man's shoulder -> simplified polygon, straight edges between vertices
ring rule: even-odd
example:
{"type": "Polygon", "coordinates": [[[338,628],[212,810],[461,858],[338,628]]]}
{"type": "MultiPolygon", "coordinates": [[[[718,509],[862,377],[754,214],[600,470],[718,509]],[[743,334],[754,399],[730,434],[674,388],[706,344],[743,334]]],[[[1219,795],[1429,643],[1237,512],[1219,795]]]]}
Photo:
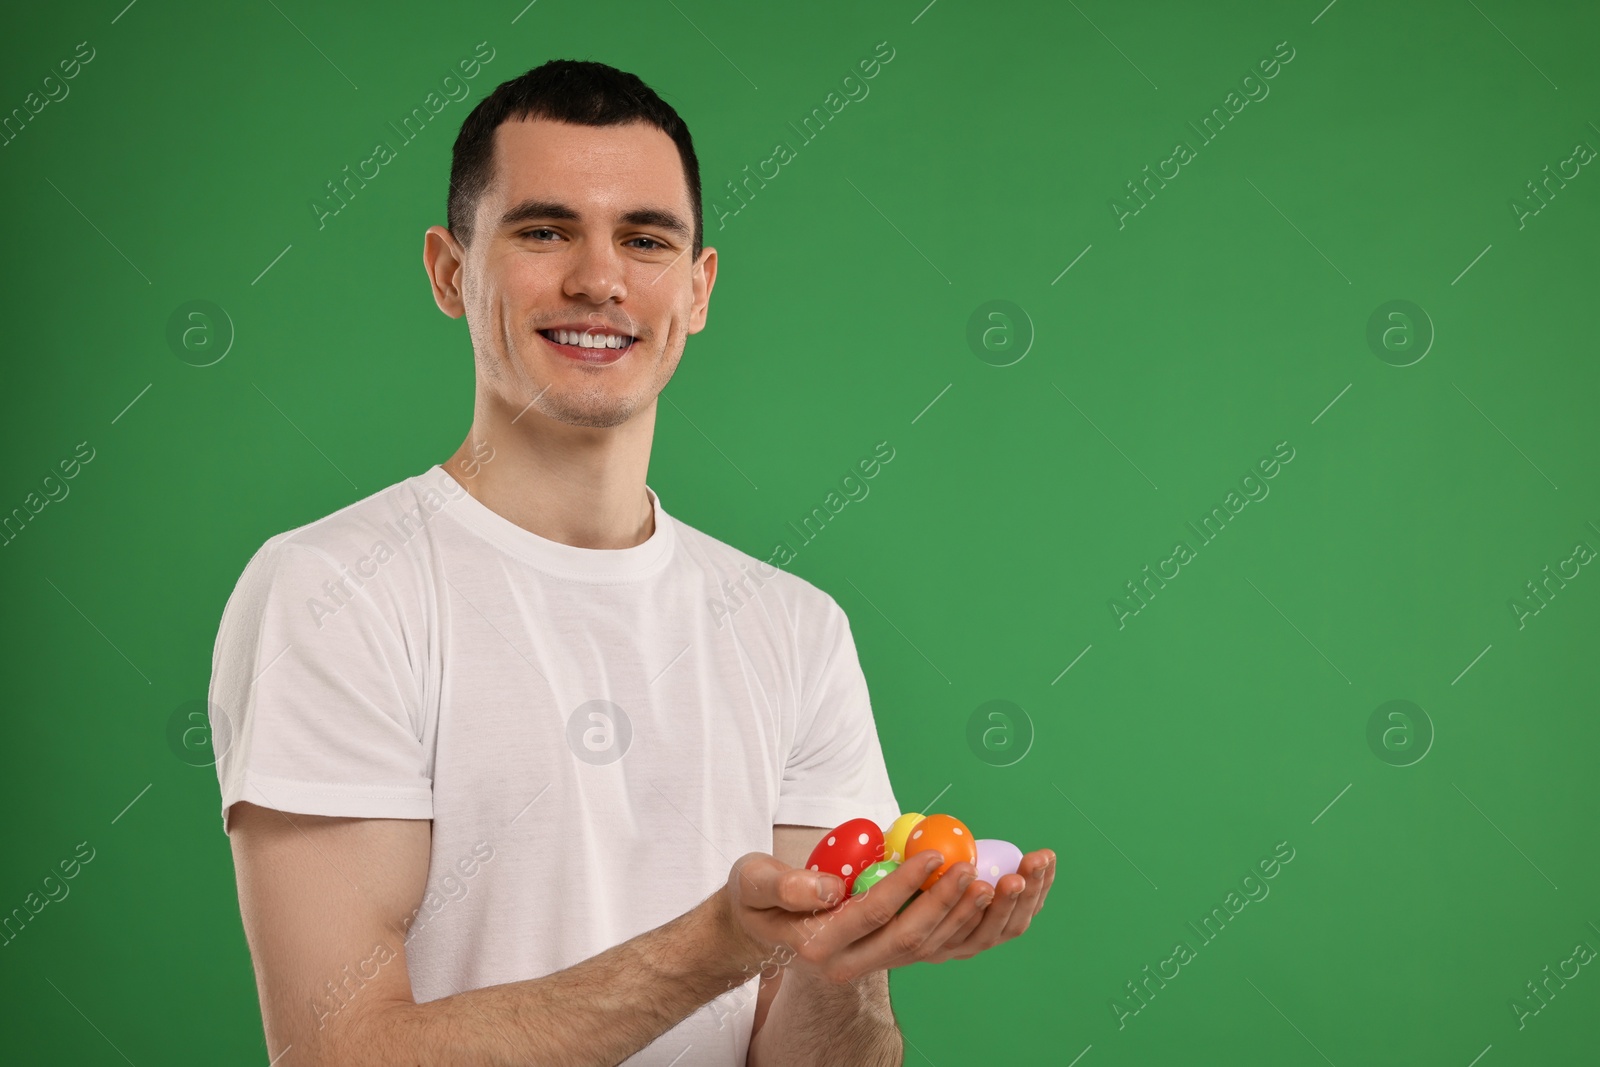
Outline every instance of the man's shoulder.
{"type": "Polygon", "coordinates": [[[432,518],[449,503],[448,478],[433,480],[426,473],[404,478],[317,519],[269,536],[256,550],[250,562],[250,569],[269,569],[277,573],[303,568],[364,573],[405,553],[408,542],[426,535],[432,518]]]}
{"type": "Polygon", "coordinates": [[[782,604],[788,617],[797,624],[812,625],[834,613],[843,611],[832,596],[809,580],[750,554],[674,517],[678,530],[680,546],[685,556],[713,579],[712,584],[722,589],[736,610],[753,598],[782,604]]]}

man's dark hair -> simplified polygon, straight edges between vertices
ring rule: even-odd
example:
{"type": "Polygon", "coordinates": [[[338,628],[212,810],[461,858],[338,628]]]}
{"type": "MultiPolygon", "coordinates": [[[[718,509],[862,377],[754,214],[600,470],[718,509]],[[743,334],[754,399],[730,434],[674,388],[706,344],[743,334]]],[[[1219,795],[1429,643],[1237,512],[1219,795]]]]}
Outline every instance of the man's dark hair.
{"type": "Polygon", "coordinates": [[[446,226],[463,245],[470,243],[476,202],[492,179],[494,132],[503,122],[534,118],[599,127],[643,121],[665,132],[676,143],[684,171],[693,213],[693,257],[700,255],[703,236],[701,189],[698,163],[688,128],[676,111],[636,76],[599,62],[552,60],[502,84],[476,105],[464,122],[453,145],[446,226]]]}

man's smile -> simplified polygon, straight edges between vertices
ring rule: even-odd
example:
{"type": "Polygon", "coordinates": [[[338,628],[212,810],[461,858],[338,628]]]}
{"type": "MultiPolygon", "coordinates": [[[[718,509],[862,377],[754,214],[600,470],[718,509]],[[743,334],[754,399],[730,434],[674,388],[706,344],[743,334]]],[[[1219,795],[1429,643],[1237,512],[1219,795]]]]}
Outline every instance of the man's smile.
{"type": "Polygon", "coordinates": [[[565,355],[587,362],[604,363],[612,362],[629,350],[637,338],[605,327],[593,326],[583,326],[542,329],[535,331],[565,355]]]}

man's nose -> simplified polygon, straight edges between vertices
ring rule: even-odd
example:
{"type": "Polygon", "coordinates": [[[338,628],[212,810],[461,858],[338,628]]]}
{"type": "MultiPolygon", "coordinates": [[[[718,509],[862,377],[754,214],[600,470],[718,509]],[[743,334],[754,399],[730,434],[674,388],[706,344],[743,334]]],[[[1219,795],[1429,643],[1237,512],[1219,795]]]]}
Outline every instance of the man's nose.
{"type": "Polygon", "coordinates": [[[581,243],[571,263],[564,285],[566,295],[599,303],[609,300],[621,300],[627,295],[623,277],[624,264],[616,249],[608,242],[586,242],[581,243]]]}

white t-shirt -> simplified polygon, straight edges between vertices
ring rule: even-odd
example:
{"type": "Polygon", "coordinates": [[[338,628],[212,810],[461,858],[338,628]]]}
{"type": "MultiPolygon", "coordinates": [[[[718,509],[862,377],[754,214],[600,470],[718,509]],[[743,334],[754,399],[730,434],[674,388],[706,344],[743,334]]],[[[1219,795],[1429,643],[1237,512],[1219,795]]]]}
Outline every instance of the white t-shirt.
{"type": "MultiPolygon", "coordinates": [[[[488,509],[438,465],[328,516],[269,539],[250,560],[224,610],[214,652],[210,697],[225,832],[230,804],[241,800],[298,814],[433,820],[428,887],[405,942],[413,993],[419,1003],[475,988],[540,977],[567,968],[687,912],[724,885],[733,862],[746,851],[772,852],[774,823],[830,827],[859,816],[887,826],[899,816],[847,617],[829,594],[669,517],[652,489],[655,531],[643,544],[615,551],[578,548],[542,538],[488,509]]],[[[630,1060],[628,1064],[744,1064],[759,981],[754,976],[696,1011],[630,1060]]],[[[335,1013],[388,958],[376,953],[331,977],[321,1011],[335,1013]]]]}

